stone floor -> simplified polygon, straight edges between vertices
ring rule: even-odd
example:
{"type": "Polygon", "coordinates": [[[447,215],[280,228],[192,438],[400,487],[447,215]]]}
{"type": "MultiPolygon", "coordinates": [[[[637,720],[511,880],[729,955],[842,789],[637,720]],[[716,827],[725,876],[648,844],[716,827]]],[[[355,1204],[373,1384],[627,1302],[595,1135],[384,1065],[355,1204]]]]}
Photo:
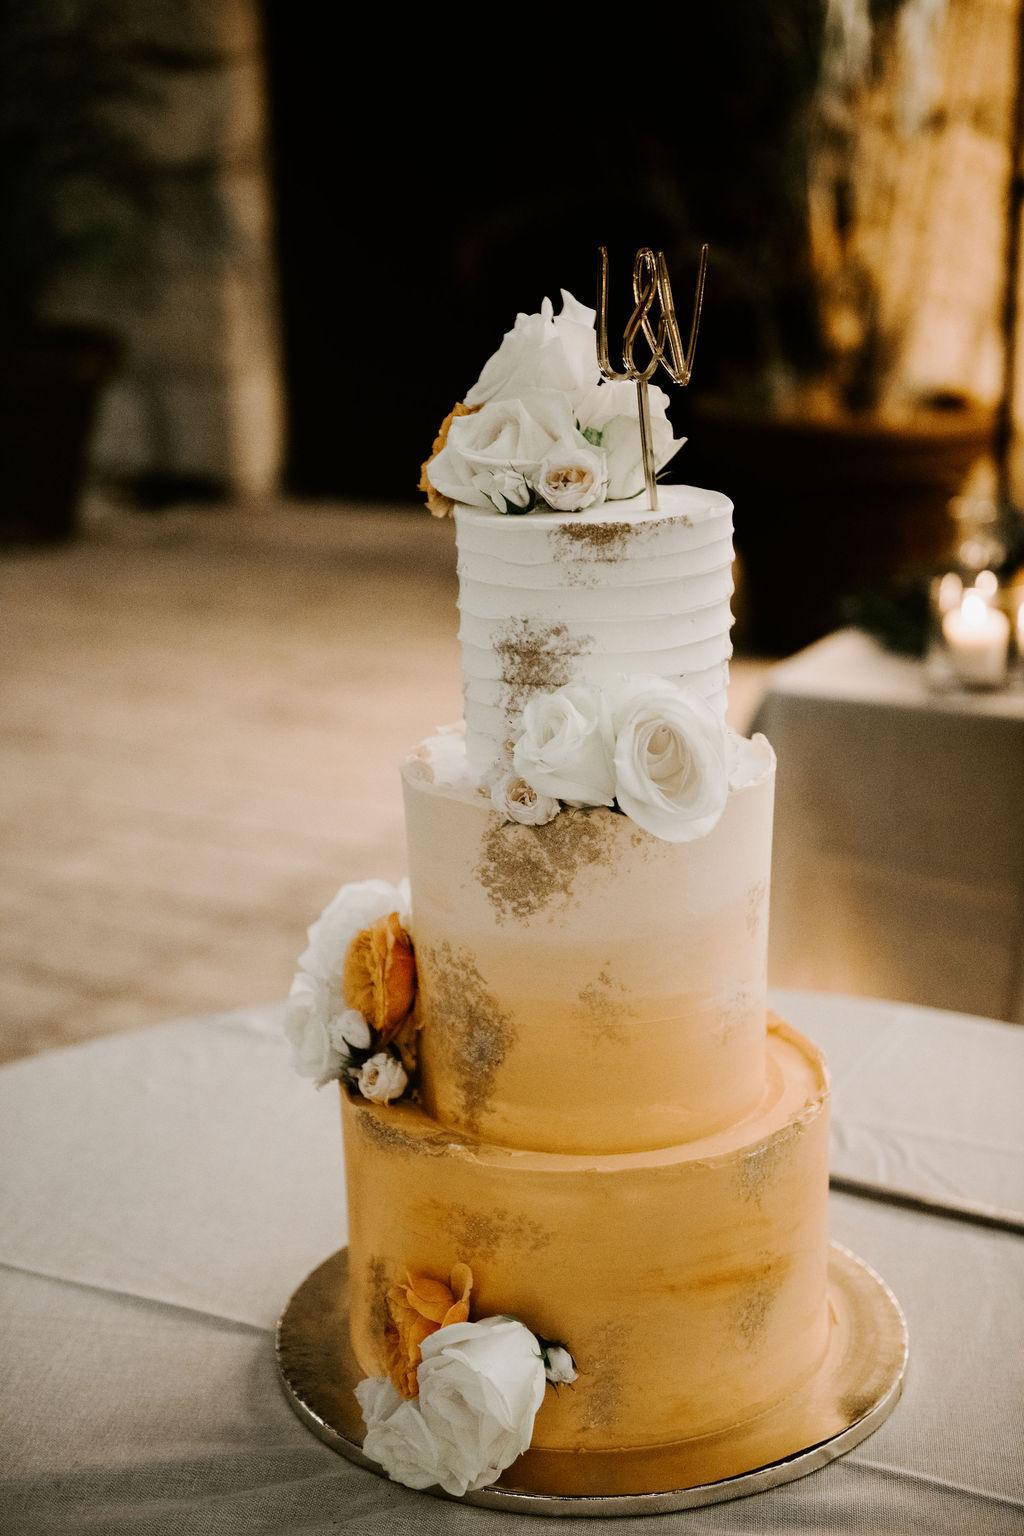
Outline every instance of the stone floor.
{"type": "MultiPolygon", "coordinates": [[[[148,518],[94,505],[84,539],[69,548],[6,553],[0,561],[3,695],[0,748],[0,1061],[116,1030],[284,995],[305,928],[341,882],[373,875],[397,877],[403,870],[403,824],[396,762],[411,743],[460,712],[452,530],[413,510],[281,508],[271,512],[181,512],[148,518]]],[[[732,722],[745,727],[759,699],[764,663],[739,662],[731,691],[732,722]]]]}

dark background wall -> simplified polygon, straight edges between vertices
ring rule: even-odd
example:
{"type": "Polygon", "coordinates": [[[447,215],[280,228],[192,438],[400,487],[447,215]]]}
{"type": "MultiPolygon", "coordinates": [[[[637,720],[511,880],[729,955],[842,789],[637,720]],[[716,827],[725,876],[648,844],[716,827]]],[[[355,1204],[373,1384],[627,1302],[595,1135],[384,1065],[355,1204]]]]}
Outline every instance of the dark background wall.
{"type": "MultiPolygon", "coordinates": [[[[712,264],[696,376],[702,389],[754,394],[778,347],[813,352],[816,326],[807,272],[805,116],[819,61],[824,0],[774,5],[725,0],[712,8],[666,7],[651,30],[643,18],[621,11],[595,35],[552,32],[551,20],[513,14],[506,33],[479,34],[480,17],[454,11],[438,17],[434,40],[410,38],[394,14],[372,21],[355,54],[317,40],[309,8],[265,0],[264,12],[287,399],[287,477],[291,490],[308,494],[411,496],[438,422],[469,387],[519,310],[533,311],[563,286],[593,304],[598,244],[611,246],[613,288],[624,310],[632,255],[639,244],[663,245],[671,261],[679,310],[688,313],[699,243],[712,243],[712,264]]],[[[685,428],[687,402],[674,391],[675,423],[685,428]]]]}

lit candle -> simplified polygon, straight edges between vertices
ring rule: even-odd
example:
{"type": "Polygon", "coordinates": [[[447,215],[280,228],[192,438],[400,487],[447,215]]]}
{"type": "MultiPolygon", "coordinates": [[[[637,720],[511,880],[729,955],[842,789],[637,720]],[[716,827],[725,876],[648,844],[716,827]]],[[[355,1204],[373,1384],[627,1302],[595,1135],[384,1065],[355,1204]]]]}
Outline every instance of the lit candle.
{"type": "Polygon", "coordinates": [[[1001,610],[989,606],[983,594],[973,587],[964,592],[960,605],[945,615],[941,623],[952,664],[961,681],[971,686],[986,687],[1000,686],[1005,680],[1010,630],[1009,620],[1001,610]]]}

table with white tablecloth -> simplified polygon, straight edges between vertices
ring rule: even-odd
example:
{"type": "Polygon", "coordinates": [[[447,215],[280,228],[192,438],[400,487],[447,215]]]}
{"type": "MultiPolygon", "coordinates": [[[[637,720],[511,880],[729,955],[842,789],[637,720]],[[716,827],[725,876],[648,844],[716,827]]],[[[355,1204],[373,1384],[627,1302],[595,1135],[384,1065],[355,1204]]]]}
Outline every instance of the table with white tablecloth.
{"type": "Polygon", "coordinates": [[[924,663],[892,654],[862,632],[843,629],[773,669],[753,728],[765,733],[778,753],[769,977],[778,985],[889,997],[1024,1022],[1024,688],[978,693],[930,689],[924,663]]]}
{"type": "MultiPolygon", "coordinates": [[[[292,1074],[278,1005],[120,1035],[14,1064],[0,1072],[0,1530],[26,1536],[44,1533],[302,1533],[529,1532],[521,1517],[433,1501],[352,1466],[315,1439],[294,1417],[277,1380],[271,1329],[296,1283],[344,1238],[344,1198],[336,1089],[318,1092],[292,1074]]],[[[799,1482],[745,1500],[658,1518],[658,1532],[953,1533],[1009,1533],[1024,1530],[1024,1370],[1020,1340],[1024,1286],[1024,1239],[1015,1234],[833,1192],[831,1234],[883,1273],[907,1311],[912,1359],[904,1397],[892,1418],[850,1455],[799,1482]]],[[[834,1080],[833,1171],[947,1200],[1024,1210],[1024,1033],[1013,1026],[886,1003],[785,992],[772,998],[776,1008],[826,1048],[834,1080]]],[[[606,1523],[568,1519],[556,1528],[596,1536],[606,1523]]],[[[641,1525],[629,1519],[606,1524],[624,1536],[641,1525]]]]}

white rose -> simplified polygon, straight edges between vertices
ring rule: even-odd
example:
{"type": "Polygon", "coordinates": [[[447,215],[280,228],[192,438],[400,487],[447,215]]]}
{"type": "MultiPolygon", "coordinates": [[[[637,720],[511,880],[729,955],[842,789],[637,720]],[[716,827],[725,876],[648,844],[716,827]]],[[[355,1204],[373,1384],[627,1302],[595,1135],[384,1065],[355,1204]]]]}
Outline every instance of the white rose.
{"type": "Polygon", "coordinates": [[[577,1380],[578,1374],[573,1357],[565,1347],[557,1344],[551,1344],[543,1351],[546,1379],[554,1385],[571,1384],[577,1380]]]}
{"type": "Polygon", "coordinates": [[[369,880],[344,885],[307,932],[308,943],[298,962],[301,970],[330,984],[340,984],[345,955],[352,940],[357,934],[380,918],[409,906],[408,882],[396,886],[382,880],[369,880]]]}
{"type": "MultiPolygon", "coordinates": [[[[507,332],[498,350],[486,363],[477,382],[466,394],[465,403],[470,406],[523,397],[524,393],[542,389],[556,390],[571,397],[573,403],[600,378],[596,348],[595,313],[562,289],[562,309],[558,317],[554,316],[551,301],[545,297],[540,314],[519,314],[511,331],[507,332]]],[[[432,468],[431,481],[436,485],[432,468]]]]}
{"type": "MultiPolygon", "coordinates": [[[[604,381],[587,393],[577,406],[580,431],[591,434],[589,441],[597,441],[605,456],[608,480],[607,497],[612,500],[625,499],[638,494],[645,486],[639,427],[639,409],[635,384],[623,381],[604,381]]],[[[648,390],[655,464],[658,471],[665,467],[687,439],[673,439],[672,427],[667,417],[668,396],[659,387],[649,384],[648,390]]]]}
{"type": "Polygon", "coordinates": [[[519,396],[492,401],[475,413],[454,419],[444,449],[430,462],[430,480],[435,489],[459,503],[481,507],[492,505],[503,511],[507,488],[521,481],[533,487],[542,460],[560,439],[584,441],[578,437],[572,405],[565,394],[550,389],[522,392],[519,396]]]}
{"type": "Polygon", "coordinates": [[[371,1102],[388,1103],[400,1097],[407,1087],[408,1079],[405,1069],[397,1058],[385,1052],[379,1052],[367,1060],[361,1068],[357,1085],[362,1096],[371,1102]]]}
{"type": "Polygon", "coordinates": [[[645,830],[666,841],[680,843],[694,840],[711,831],[721,817],[728,795],[725,723],[700,695],[661,678],[642,676],[625,679],[616,689],[613,702],[615,797],[621,810],[645,830]]]}
{"type": "Polygon", "coordinates": [[[516,772],[539,794],[550,796],[573,806],[612,806],[615,794],[613,762],[614,738],[609,710],[600,691],[584,684],[570,684],[552,693],[534,695],[527,704],[522,717],[522,733],[514,748],[513,761],[516,772]]]}
{"type": "Polygon", "coordinates": [[[370,1028],[362,1014],[354,1009],[347,1008],[331,1022],[328,1031],[332,1046],[340,1053],[346,1054],[352,1050],[361,1051],[368,1049],[372,1038],[370,1028]]]}
{"type": "Polygon", "coordinates": [[[491,789],[491,798],[494,808],[507,819],[525,825],[543,825],[551,821],[559,812],[561,807],[557,799],[539,793],[517,774],[505,773],[495,781],[491,789]]]}
{"type": "Polygon", "coordinates": [[[529,1447],[536,1415],[545,1394],[544,1366],[538,1339],[521,1323],[509,1317],[490,1317],[475,1322],[449,1325],[434,1332],[422,1343],[422,1359],[418,1371],[420,1411],[441,1452],[437,1480],[448,1493],[458,1496],[491,1483],[529,1447]]]}
{"type": "Polygon", "coordinates": [[[294,1068],[302,1076],[313,1079],[318,1087],[340,1076],[346,1062],[346,1054],[337,1049],[331,1040],[332,1000],[328,989],[314,978],[300,971],[292,981],[285,1015],[284,1032],[292,1047],[294,1068]]]}
{"type": "Polygon", "coordinates": [[[569,512],[581,510],[605,500],[608,481],[603,451],[579,445],[575,442],[559,442],[547,455],[540,465],[536,486],[538,495],[554,510],[569,512]]]}
{"type": "Polygon", "coordinates": [[[415,1401],[402,1399],[387,1378],[378,1377],[362,1380],[354,1389],[367,1426],[363,1447],[365,1454],[382,1465],[392,1480],[415,1489],[430,1488],[439,1482],[441,1457],[439,1448],[415,1401]]]}
{"type": "Polygon", "coordinates": [[[355,1042],[361,1038],[343,1001],[342,976],[345,956],[353,937],[378,919],[398,910],[403,927],[410,930],[408,880],[396,886],[380,879],[344,885],[307,933],[307,942],[290,990],[283,1029],[292,1046],[294,1067],[299,1074],[313,1079],[318,1087],[341,1076],[349,1058],[349,1048],[366,1049],[355,1042]]]}

